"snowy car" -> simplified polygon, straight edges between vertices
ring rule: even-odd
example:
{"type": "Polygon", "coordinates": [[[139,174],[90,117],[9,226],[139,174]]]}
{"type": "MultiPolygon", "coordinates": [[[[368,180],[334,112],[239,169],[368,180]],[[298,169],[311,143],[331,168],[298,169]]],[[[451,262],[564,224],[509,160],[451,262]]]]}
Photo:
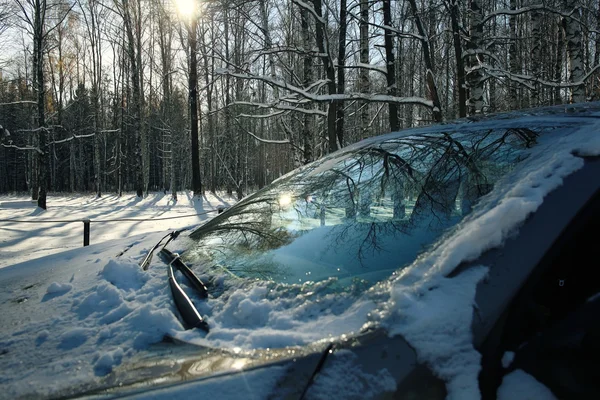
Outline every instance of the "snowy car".
{"type": "Polygon", "coordinates": [[[586,103],[473,118],[371,138],[345,148],[282,177],[202,225],[186,231],[138,236],[127,243],[112,241],[0,269],[0,398],[114,397],[153,398],[201,397],[274,399],[375,398],[429,399],[524,398],[600,398],[597,363],[600,331],[600,282],[594,273],[597,266],[596,240],[600,217],[600,103],[586,103]]]}

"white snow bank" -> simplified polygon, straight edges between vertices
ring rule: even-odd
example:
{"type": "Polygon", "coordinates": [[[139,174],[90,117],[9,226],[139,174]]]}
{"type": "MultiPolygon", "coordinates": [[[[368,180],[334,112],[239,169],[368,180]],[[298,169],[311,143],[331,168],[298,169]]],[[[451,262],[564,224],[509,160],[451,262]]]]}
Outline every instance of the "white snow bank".
{"type": "Polygon", "coordinates": [[[508,369],[514,360],[515,356],[515,353],[513,352],[508,351],[504,353],[502,358],[501,361],[503,368],[508,369]]]}
{"type": "Polygon", "coordinates": [[[118,288],[125,290],[139,290],[149,278],[148,274],[140,268],[137,263],[119,263],[114,260],[109,260],[108,262],[100,273],[103,278],[118,288]]]}
{"type": "Polygon", "coordinates": [[[504,377],[502,383],[497,392],[497,400],[556,400],[556,398],[548,388],[533,377],[522,370],[516,370],[504,377]]]}
{"type": "Polygon", "coordinates": [[[112,351],[106,352],[102,354],[98,352],[94,355],[94,359],[97,359],[94,363],[94,370],[97,375],[105,375],[112,371],[112,368],[116,365],[120,364],[122,358],[124,354],[123,350],[119,347],[112,351]]]}

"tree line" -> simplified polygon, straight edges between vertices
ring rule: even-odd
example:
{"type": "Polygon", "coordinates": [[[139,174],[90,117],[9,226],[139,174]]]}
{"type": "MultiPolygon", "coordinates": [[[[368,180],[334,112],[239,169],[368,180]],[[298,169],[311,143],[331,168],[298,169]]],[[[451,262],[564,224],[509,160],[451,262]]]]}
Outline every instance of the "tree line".
{"type": "Polygon", "coordinates": [[[48,191],[93,191],[99,196],[106,192],[136,191],[140,197],[150,190],[168,190],[176,199],[177,191],[188,187],[198,194],[205,190],[235,192],[240,197],[291,170],[360,139],[395,130],[477,114],[553,104],[588,101],[597,98],[600,81],[600,2],[583,0],[213,0],[189,3],[186,13],[178,12],[174,0],[0,0],[0,192],[28,191],[43,209],[48,191]]]}

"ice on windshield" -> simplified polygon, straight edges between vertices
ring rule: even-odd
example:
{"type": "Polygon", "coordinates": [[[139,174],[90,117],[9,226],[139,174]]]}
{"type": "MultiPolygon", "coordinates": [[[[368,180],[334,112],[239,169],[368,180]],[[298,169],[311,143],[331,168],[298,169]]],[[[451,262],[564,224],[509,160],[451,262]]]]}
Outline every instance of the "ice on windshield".
{"type": "Polygon", "coordinates": [[[491,190],[495,182],[528,154],[524,151],[535,144],[540,132],[516,128],[446,133],[442,132],[392,139],[329,157],[279,181],[241,202],[227,213],[214,219],[190,235],[196,242],[186,254],[187,261],[200,265],[201,271],[225,271],[238,277],[263,279],[284,283],[301,283],[337,278],[341,288],[357,284],[370,285],[385,278],[409,263],[470,212],[477,200],[491,190]]]}

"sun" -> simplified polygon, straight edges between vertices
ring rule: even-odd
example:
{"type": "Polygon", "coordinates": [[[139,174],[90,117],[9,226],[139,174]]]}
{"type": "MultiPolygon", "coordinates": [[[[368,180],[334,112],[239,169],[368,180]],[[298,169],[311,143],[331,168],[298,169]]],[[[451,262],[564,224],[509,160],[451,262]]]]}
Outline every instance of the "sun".
{"type": "Polygon", "coordinates": [[[178,13],[183,17],[191,18],[196,12],[197,4],[196,0],[175,0],[177,7],[178,13]]]}

